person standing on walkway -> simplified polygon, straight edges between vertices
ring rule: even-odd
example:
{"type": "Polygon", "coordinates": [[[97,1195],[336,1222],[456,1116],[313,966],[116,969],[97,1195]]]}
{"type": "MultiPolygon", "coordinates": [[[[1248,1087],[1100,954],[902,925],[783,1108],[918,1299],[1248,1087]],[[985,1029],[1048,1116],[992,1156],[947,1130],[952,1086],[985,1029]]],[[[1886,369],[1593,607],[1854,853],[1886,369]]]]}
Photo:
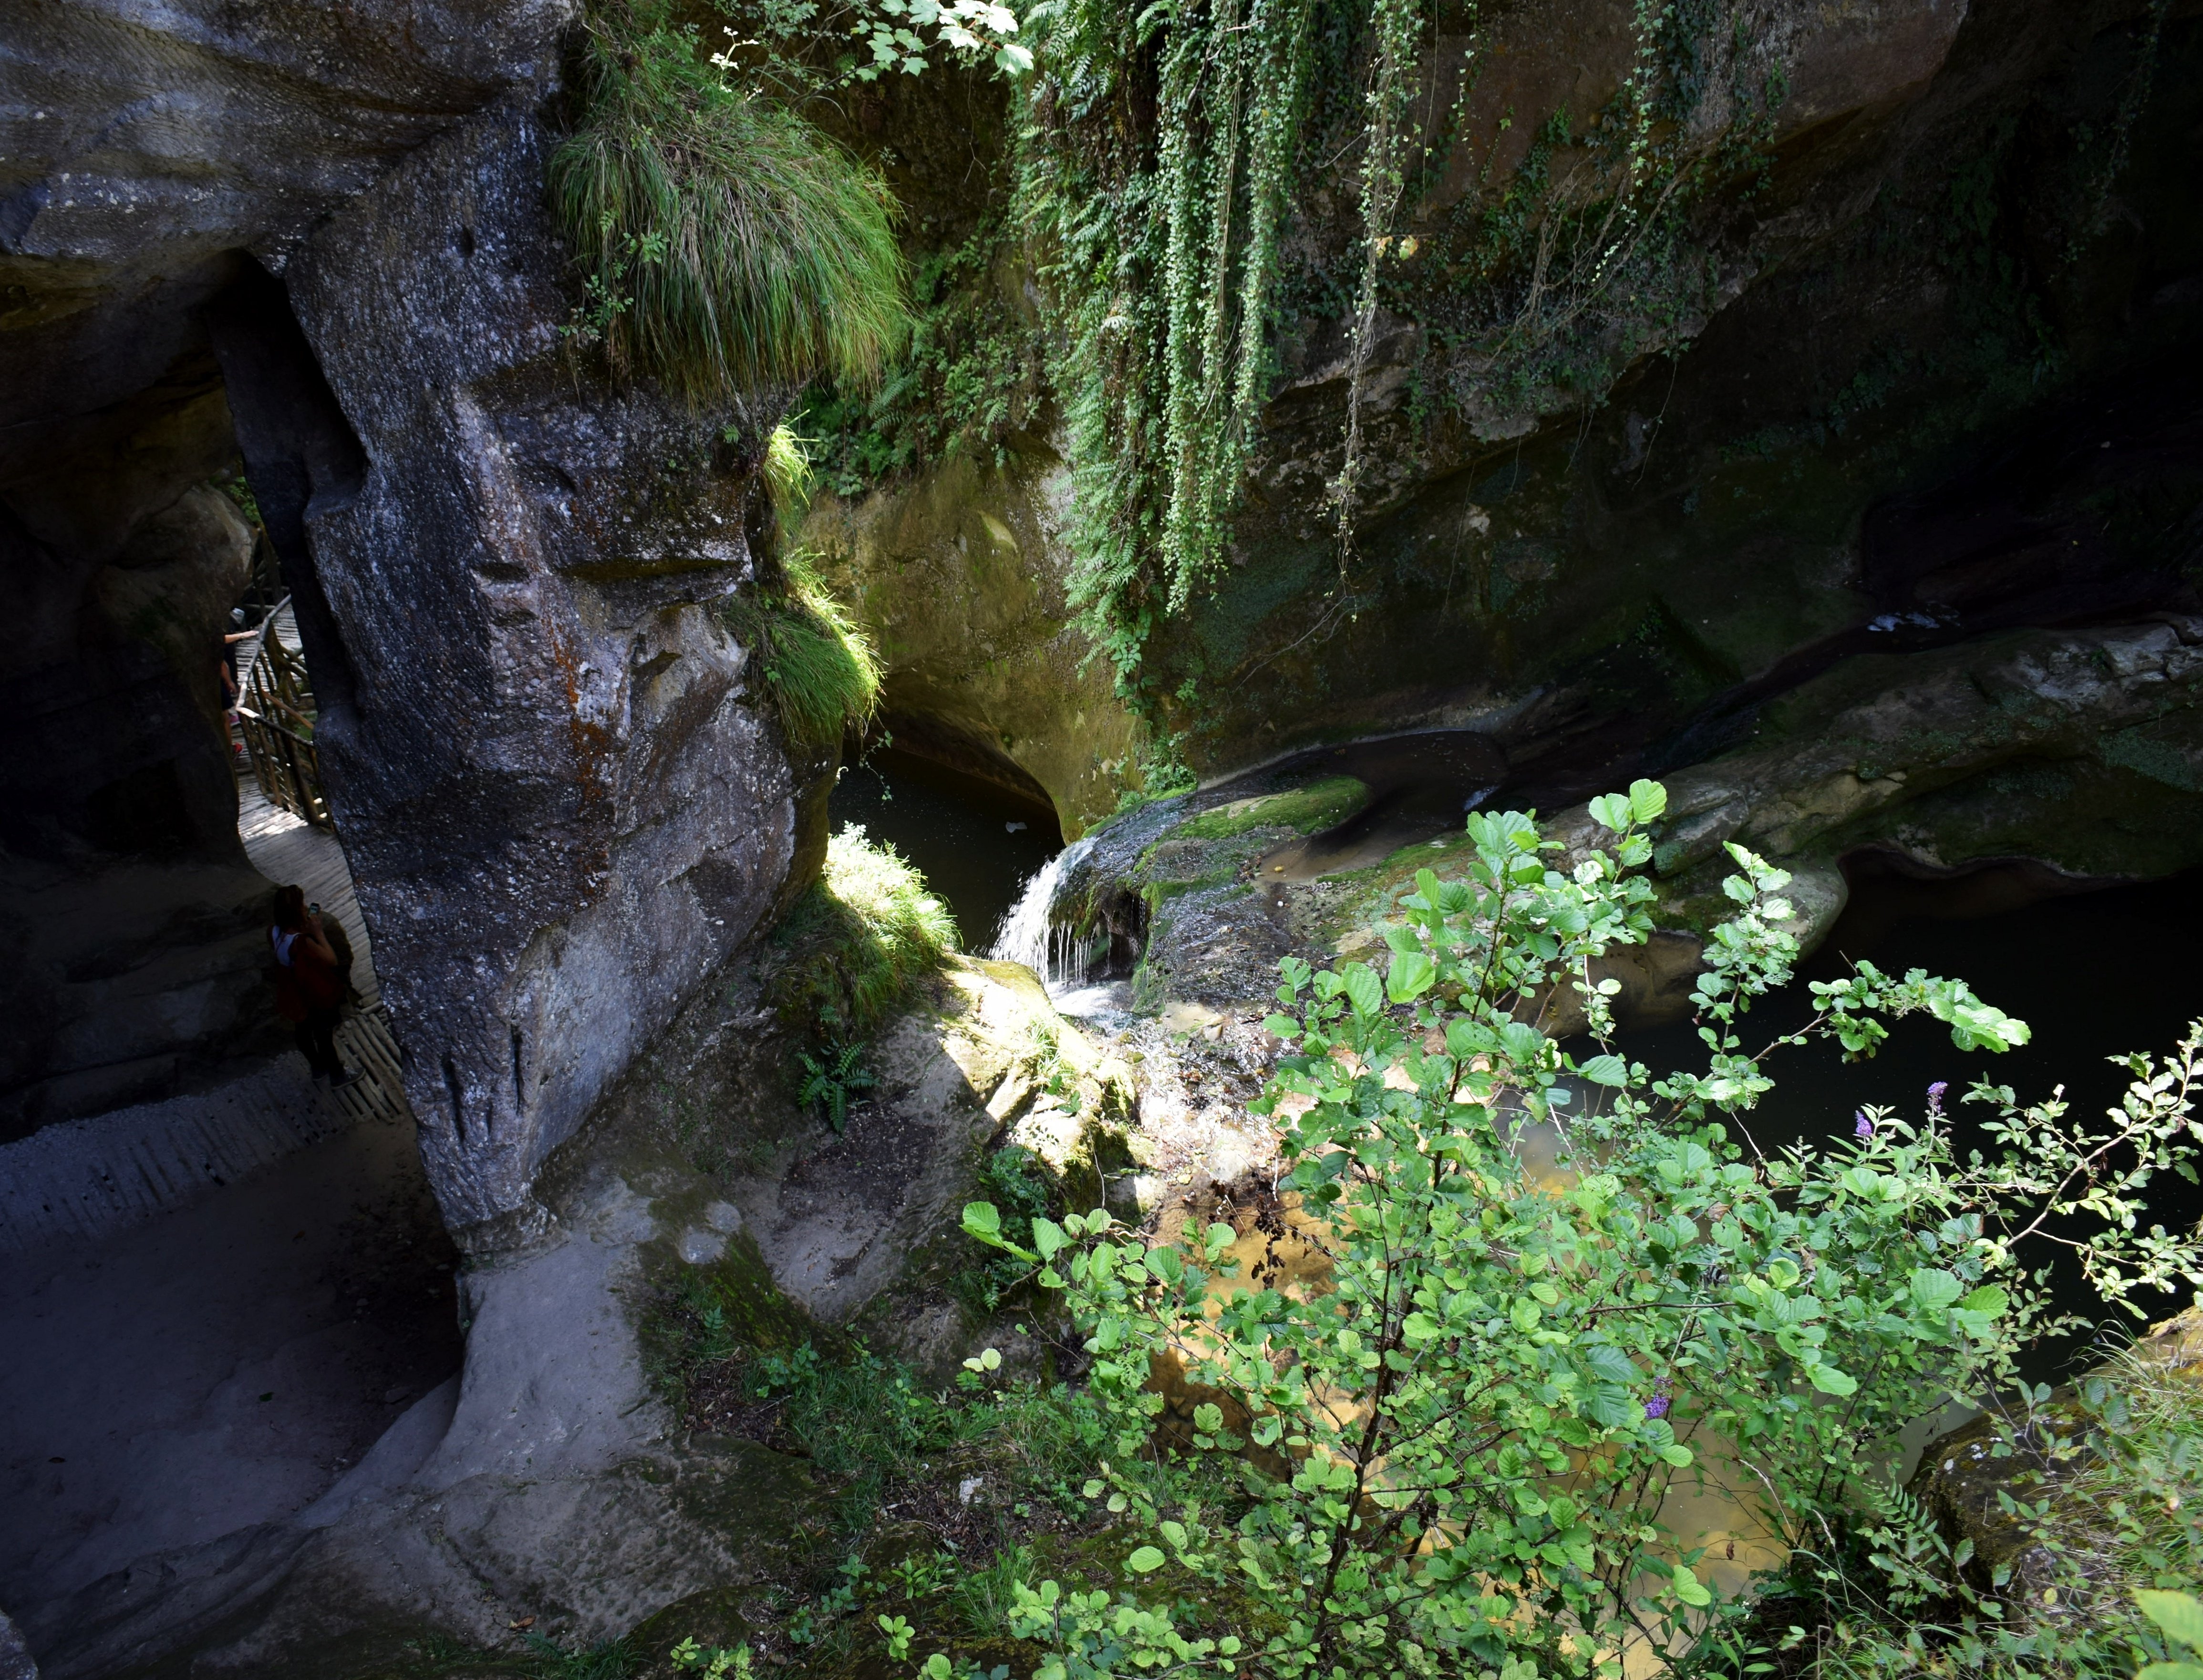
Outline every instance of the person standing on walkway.
{"type": "Polygon", "coordinates": [[[344,969],[318,918],[309,914],[302,889],[295,884],[281,887],[275,891],[270,939],[275,961],[276,1007],[280,1016],[293,1023],[296,1040],[316,1080],[328,1079],[332,1090],[341,1090],[359,1080],[360,1073],[343,1067],[334,1044],[334,1031],[340,1019],[346,990],[344,969]]]}

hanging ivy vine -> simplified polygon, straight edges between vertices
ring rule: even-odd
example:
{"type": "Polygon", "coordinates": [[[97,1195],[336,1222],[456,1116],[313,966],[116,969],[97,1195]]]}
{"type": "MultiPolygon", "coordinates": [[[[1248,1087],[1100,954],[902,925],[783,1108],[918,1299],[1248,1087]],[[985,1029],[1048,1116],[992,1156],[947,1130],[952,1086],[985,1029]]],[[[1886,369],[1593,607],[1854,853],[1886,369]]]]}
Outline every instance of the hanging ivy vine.
{"type": "Polygon", "coordinates": [[[1356,565],[1356,532],[1375,492],[1369,465],[1399,441],[1369,402],[1380,324],[1395,316],[1422,328],[1423,362],[1410,371],[1418,423],[1517,426],[1602,394],[1619,370],[1655,344],[1671,344],[1714,305],[1718,267],[1696,219],[1711,194],[1747,195],[1763,175],[1781,82],[1730,0],[1633,0],[1633,57],[1601,111],[1550,113],[1511,170],[1495,176],[1496,136],[1447,202],[1432,205],[1439,182],[1457,178],[1480,56],[1476,0],[1189,0],[1130,8],[1109,0],[1054,0],[1029,16],[1020,38],[1035,62],[1013,96],[1016,132],[1005,213],[954,264],[976,279],[1013,249],[1037,270],[1044,322],[1013,354],[982,355],[1003,333],[981,328],[989,288],[972,283],[970,305],[942,306],[909,370],[889,370],[885,392],[941,391],[939,425],[871,405],[858,449],[827,440],[827,450],[903,470],[954,447],[962,432],[1000,453],[1002,402],[954,394],[1006,390],[1037,367],[1055,404],[1072,480],[1068,528],[1071,601],[1136,709],[1160,727],[1164,695],[1145,655],[1158,627],[1222,577],[1279,367],[1278,345],[1302,320],[1345,326],[1344,411],[1321,498],[1343,583],[1356,565]],[[1352,204],[1350,231],[1302,210],[1352,204]],[[1441,3],[1460,57],[1437,61],[1441,3]]]}
{"type": "Polygon", "coordinates": [[[1137,11],[1102,0],[1067,0],[1037,21],[1035,50],[1042,68],[1027,88],[1019,193],[1022,227],[1043,256],[1043,278],[1061,313],[1054,383],[1062,405],[1074,476],[1072,598],[1136,702],[1143,701],[1140,654],[1160,613],[1178,611],[1218,570],[1271,377],[1270,333],[1319,0],[1212,0],[1137,11]]]}

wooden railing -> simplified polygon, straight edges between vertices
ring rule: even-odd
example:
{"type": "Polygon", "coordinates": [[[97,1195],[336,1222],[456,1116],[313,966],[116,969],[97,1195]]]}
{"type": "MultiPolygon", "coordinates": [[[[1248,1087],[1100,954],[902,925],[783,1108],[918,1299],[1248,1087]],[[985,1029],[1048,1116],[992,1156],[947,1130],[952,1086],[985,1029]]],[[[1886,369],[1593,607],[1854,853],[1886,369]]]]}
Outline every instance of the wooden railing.
{"type": "Polygon", "coordinates": [[[269,801],[319,827],[333,827],[322,789],[315,742],[316,703],[304,660],[276,632],[281,607],[268,618],[244,682],[236,715],[259,787],[269,801]]]}
{"type": "Polygon", "coordinates": [[[250,570],[250,579],[245,595],[235,604],[246,613],[248,623],[265,623],[286,598],[274,546],[264,529],[257,529],[250,570]]]}

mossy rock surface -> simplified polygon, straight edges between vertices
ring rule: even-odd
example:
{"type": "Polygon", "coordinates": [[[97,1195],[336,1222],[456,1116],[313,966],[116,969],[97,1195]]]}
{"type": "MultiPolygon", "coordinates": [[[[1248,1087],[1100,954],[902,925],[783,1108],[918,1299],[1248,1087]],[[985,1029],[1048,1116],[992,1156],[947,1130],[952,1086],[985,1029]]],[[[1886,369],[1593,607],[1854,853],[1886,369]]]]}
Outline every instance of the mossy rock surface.
{"type": "Polygon", "coordinates": [[[1368,802],[1370,791],[1366,784],[1353,777],[1339,776],[1285,792],[1237,800],[1203,813],[1177,829],[1174,837],[1187,839],[1228,839],[1265,827],[1288,827],[1304,836],[1335,826],[1361,810],[1368,802]]]}

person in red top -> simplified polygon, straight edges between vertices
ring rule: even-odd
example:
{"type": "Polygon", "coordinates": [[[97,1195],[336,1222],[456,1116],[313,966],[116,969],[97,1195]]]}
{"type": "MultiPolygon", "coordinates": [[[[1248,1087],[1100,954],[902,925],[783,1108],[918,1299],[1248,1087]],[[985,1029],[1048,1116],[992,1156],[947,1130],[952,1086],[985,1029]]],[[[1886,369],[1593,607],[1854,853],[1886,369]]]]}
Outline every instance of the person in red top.
{"type": "Polygon", "coordinates": [[[341,1090],[360,1079],[360,1072],[343,1067],[333,1041],[346,991],[343,967],[318,919],[310,914],[301,887],[286,884],[275,891],[270,939],[275,961],[276,1009],[282,1018],[293,1023],[296,1039],[316,1080],[329,1079],[333,1090],[341,1090]]]}

